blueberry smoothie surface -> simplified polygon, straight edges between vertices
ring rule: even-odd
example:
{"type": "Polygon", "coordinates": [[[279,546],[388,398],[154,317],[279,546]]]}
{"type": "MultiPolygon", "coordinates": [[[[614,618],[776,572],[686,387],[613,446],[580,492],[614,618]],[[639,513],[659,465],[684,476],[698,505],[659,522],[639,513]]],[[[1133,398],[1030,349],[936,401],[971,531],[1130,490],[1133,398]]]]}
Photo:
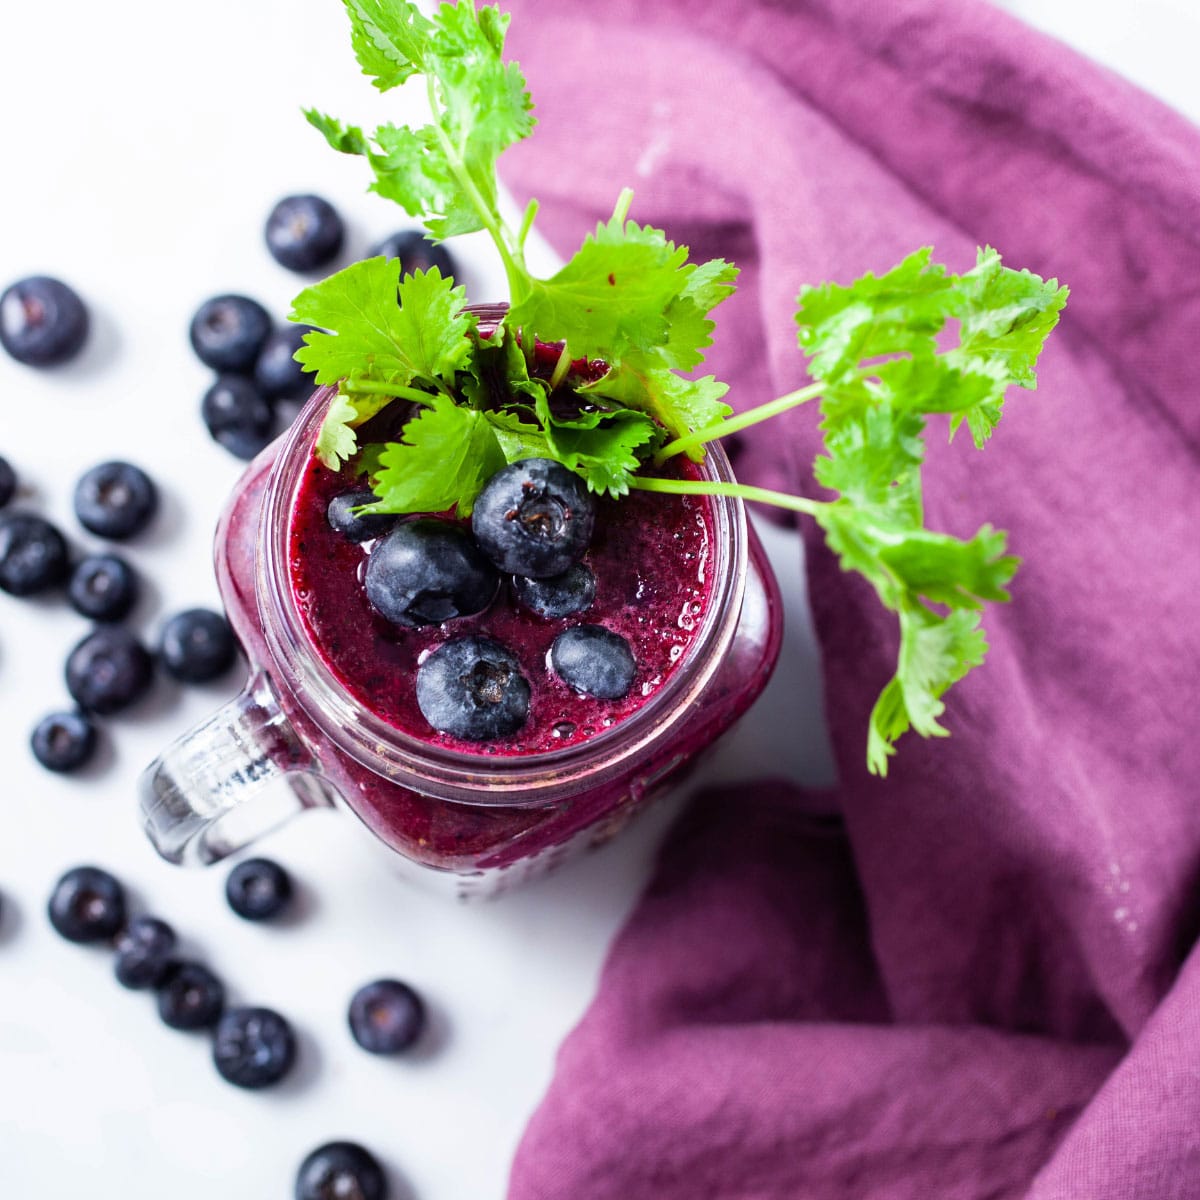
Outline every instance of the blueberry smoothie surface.
{"type": "MultiPolygon", "coordinates": [[[[624,721],[648,703],[685,658],[702,623],[711,593],[713,518],[708,497],[682,497],[636,492],[619,499],[597,499],[593,535],[581,562],[595,575],[595,597],[585,609],[559,618],[540,616],[519,600],[520,581],[505,575],[491,604],[483,612],[414,628],[385,619],[371,604],[363,581],[368,560],[379,539],[356,542],[332,528],[326,514],[333,498],[363,487],[351,468],[335,473],[314,459],[307,466],[297,490],[289,533],[289,573],[293,595],[316,652],[349,695],[399,731],[429,744],[470,754],[514,756],[551,752],[586,741],[624,721]],[[468,740],[434,729],[417,705],[417,668],[451,639],[486,637],[514,654],[530,691],[528,716],[519,729],[505,736],[468,740]],[[551,666],[551,647],[562,631],[582,625],[599,626],[623,638],[634,656],[634,678],[624,697],[603,699],[574,690],[551,666]]],[[[455,522],[451,513],[397,517],[400,522],[431,515],[470,530],[470,522],[455,522]]],[[[682,469],[696,478],[689,463],[682,469]]]]}

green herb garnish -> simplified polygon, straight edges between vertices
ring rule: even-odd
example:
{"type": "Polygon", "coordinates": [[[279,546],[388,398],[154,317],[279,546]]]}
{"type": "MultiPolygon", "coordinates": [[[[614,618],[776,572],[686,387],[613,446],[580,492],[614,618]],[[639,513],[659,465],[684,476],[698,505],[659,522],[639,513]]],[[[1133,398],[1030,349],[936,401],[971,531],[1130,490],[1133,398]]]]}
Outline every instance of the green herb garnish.
{"type": "Polygon", "coordinates": [[[432,119],[421,129],[383,125],[370,134],[312,110],[305,115],[335,149],[367,158],[377,193],[396,201],[436,239],[484,229],[501,255],[510,294],[509,307],[491,337],[482,337],[461,289],[434,269],[400,279],[396,261],[362,261],[299,294],[290,317],[329,332],[311,332],[297,357],[319,382],[339,387],[316,443],[318,455],[331,469],[353,459],[378,497],[373,512],[469,511],[484,483],[502,464],[533,456],[555,458],[580,475],[594,492],[620,497],[632,488],[663,493],[728,495],[783,506],[816,519],[845,569],[861,572],[900,621],[899,665],[872,712],[866,757],[870,771],[884,775],[897,738],[910,728],[925,736],[943,735],[944,691],[983,660],[987,645],[979,618],[984,602],[1004,600],[1019,560],[1005,553],[1006,535],[985,525],[969,540],[924,529],[921,476],[927,417],[946,413],[951,436],[965,422],[977,448],[990,439],[1010,385],[1034,388],[1036,359],[1068,296],[1057,282],[1005,267],[990,247],[964,275],[951,274],[923,248],[883,275],[801,289],[795,319],[813,384],[734,416],[724,400],[726,384],[694,374],[713,335],[712,309],[733,291],[738,269],[720,259],[697,265],[661,231],[627,219],[633,193],[622,190],[612,213],[551,279],[537,279],[528,271],[523,250],[538,207],[531,200],[515,233],[500,215],[495,164],[500,152],[533,131],[532,105],[518,66],[502,59],[508,16],[466,0],[444,4],[429,18],[404,0],[345,0],[358,62],[380,91],[423,79],[432,119]],[[818,401],[826,451],[814,464],[815,478],[837,498],[821,501],[743,485],[665,478],[646,472],[680,453],[699,460],[707,443],[811,401],[818,401]],[[359,427],[398,398],[415,407],[397,442],[359,446],[359,427]],[[538,342],[561,348],[549,378],[532,370],[538,342]],[[571,372],[578,360],[599,360],[608,370],[589,382],[571,372]],[[942,334],[956,322],[958,344],[948,347],[942,334]],[[566,392],[573,405],[551,404],[566,392]]]}

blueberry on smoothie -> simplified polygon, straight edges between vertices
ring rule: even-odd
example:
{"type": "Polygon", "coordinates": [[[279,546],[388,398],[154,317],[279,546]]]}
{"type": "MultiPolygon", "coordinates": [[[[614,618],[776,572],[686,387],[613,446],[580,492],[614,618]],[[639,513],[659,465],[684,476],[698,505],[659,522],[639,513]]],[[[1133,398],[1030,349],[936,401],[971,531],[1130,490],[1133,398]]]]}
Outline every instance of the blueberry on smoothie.
{"type": "Polygon", "coordinates": [[[0,589],[16,596],[35,595],[63,582],[69,570],[69,555],[66,540],[55,525],[35,514],[16,512],[0,515],[0,589]]]}
{"type": "Polygon", "coordinates": [[[0,509],[8,504],[16,493],[17,487],[17,479],[15,471],[7,459],[0,455],[0,509]]]}
{"type": "Polygon", "coordinates": [[[438,731],[469,741],[482,741],[510,735],[522,727],[528,717],[531,691],[529,683],[521,673],[517,658],[502,645],[484,637],[466,637],[447,642],[434,651],[418,668],[416,686],[418,707],[431,726],[438,731]]]}
{"type": "Polygon", "coordinates": [[[258,302],[243,295],[230,294],[214,297],[204,302],[195,313],[189,326],[189,339],[198,358],[206,365],[220,372],[246,372],[252,370],[259,355],[271,332],[272,322],[267,310],[258,302]]]}
{"type": "Polygon", "coordinates": [[[126,560],[115,554],[87,555],[72,568],[67,587],[67,598],[77,613],[96,622],[108,623],[122,620],[131,612],[139,596],[139,581],[136,572],[126,560]]]}
{"type": "Polygon", "coordinates": [[[246,1089],[259,1089],[278,1083],[291,1069],[296,1057],[296,1041],[291,1025],[283,1016],[271,1009],[259,1007],[238,1007],[227,1010],[217,1022],[214,1034],[213,1059],[218,1073],[228,1082],[246,1089]]]}
{"type": "Polygon", "coordinates": [[[237,655],[237,641],[224,614],[208,609],[194,608],[173,615],[165,622],[160,639],[159,658],[164,670],[173,678],[184,683],[204,683],[219,678],[233,665],[237,655]]]}
{"type": "Polygon", "coordinates": [[[301,272],[313,271],[330,263],[340,251],[344,238],[344,224],[339,214],[329,202],[315,194],[290,195],[280,200],[269,213],[265,228],[265,238],[268,250],[278,263],[291,270],[301,272]]]}
{"type": "Polygon", "coordinates": [[[305,1157],[298,1170],[294,1192],[295,1200],[340,1200],[345,1197],[354,1200],[387,1200],[388,1186],[382,1167],[372,1154],[359,1144],[346,1141],[338,1141],[321,1145],[305,1157]]]}
{"type": "Polygon", "coordinates": [[[236,914],[250,921],[268,920],[280,914],[288,906],[293,894],[291,878],[281,865],[269,859],[259,857],[245,860],[234,867],[226,879],[225,892],[228,903],[236,914]]]}
{"type": "Polygon", "coordinates": [[[118,880],[106,870],[92,866],[79,866],[67,871],[55,885],[48,904],[48,917],[53,928],[65,939],[81,945],[110,940],[124,926],[126,909],[124,889],[118,880]]]}
{"type": "Polygon", "coordinates": [[[153,679],[153,660],[150,654],[132,633],[120,626],[106,626],[97,629],[77,644],[68,657],[65,672],[67,689],[73,699],[86,712],[102,715],[111,715],[133,705],[149,688],[153,679]]]}
{"type": "Polygon", "coordinates": [[[254,381],[260,392],[268,399],[300,399],[312,392],[315,386],[311,377],[294,357],[296,353],[304,344],[303,338],[310,330],[307,326],[290,323],[271,333],[254,363],[253,375],[254,381]]]}
{"type": "Polygon", "coordinates": [[[559,619],[586,610],[595,599],[596,583],[595,576],[584,563],[576,563],[561,575],[541,579],[513,576],[513,588],[517,601],[524,607],[546,619],[559,619]]]}
{"type": "Polygon", "coordinates": [[[73,499],[75,515],[85,529],[101,537],[114,540],[125,540],[141,532],[150,522],[158,509],[158,492],[156,486],[144,470],[128,462],[112,461],[99,464],[85,472],[76,485],[73,499]]]}
{"type": "Polygon", "coordinates": [[[582,479],[560,464],[550,459],[527,459],[511,464],[493,475],[475,501],[471,529],[484,552],[503,572],[534,578],[547,578],[561,575],[585,553],[593,533],[594,504],[582,479]]]}
{"type": "Polygon", "coordinates": [[[364,579],[366,594],[374,608],[389,621],[409,627],[437,624],[484,610],[495,597],[499,583],[498,574],[465,529],[446,521],[425,518],[404,522],[374,546],[368,558],[364,579]]]}
{"type": "Polygon", "coordinates": [[[115,950],[114,972],[119,984],[130,989],[154,988],[162,982],[171,964],[177,940],[174,930],[166,922],[151,916],[142,915],[133,918],[116,937],[114,944],[115,950]]]}
{"type": "Polygon", "coordinates": [[[187,1031],[208,1028],[215,1026],[225,1008],[225,988],[219,978],[203,964],[188,960],[180,960],[169,964],[156,986],[156,1001],[160,1018],[171,1028],[187,1031]]]}
{"type": "Polygon", "coordinates": [[[44,367],[59,365],[73,358],[81,349],[86,339],[89,326],[88,311],[76,292],[60,280],[45,276],[32,276],[13,283],[0,294],[0,344],[17,361],[29,366],[44,367]]]}
{"type": "Polygon", "coordinates": [[[274,425],[274,409],[251,380],[235,374],[221,374],[207,390],[201,402],[201,417],[211,437],[234,456],[245,461],[252,459],[272,440],[274,425]]]}
{"type": "Polygon", "coordinates": [[[354,509],[375,503],[378,498],[370,489],[356,489],[333,496],[326,509],[327,522],[331,528],[353,542],[359,543],[383,536],[396,525],[398,518],[395,514],[375,513],[355,513],[354,509]]]}
{"type": "Polygon", "coordinates": [[[382,257],[399,260],[402,276],[418,270],[425,272],[435,266],[444,279],[457,275],[457,268],[450,254],[443,244],[434,241],[421,230],[412,229],[396,232],[383,239],[371,248],[367,257],[382,257]]]}
{"type": "Polygon", "coordinates": [[[30,746],[35,759],[46,769],[59,773],[69,773],[84,766],[93,756],[97,742],[96,727],[86,714],[76,711],[50,713],[35,725],[30,738],[30,746]]]}
{"type": "Polygon", "coordinates": [[[425,1026],[426,1018],[425,1006],[419,994],[407,984],[393,979],[380,979],[364,985],[352,996],[348,1017],[351,1034],[358,1045],[372,1054],[388,1055],[400,1053],[410,1048],[419,1038],[425,1026]]]}
{"type": "Polygon", "coordinates": [[[627,641],[618,634],[597,625],[581,625],[564,631],[556,637],[551,648],[551,664],[556,674],[575,691],[601,699],[620,699],[628,693],[636,673],[636,661],[627,641]]]}

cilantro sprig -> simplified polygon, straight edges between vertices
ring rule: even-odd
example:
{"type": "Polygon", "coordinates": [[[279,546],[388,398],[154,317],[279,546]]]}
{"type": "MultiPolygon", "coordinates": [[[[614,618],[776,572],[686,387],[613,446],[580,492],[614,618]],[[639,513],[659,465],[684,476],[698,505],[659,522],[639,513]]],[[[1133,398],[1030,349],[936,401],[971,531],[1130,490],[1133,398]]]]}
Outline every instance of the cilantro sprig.
{"type": "Polygon", "coordinates": [[[1005,600],[1019,560],[1007,552],[1006,535],[986,524],[966,539],[924,528],[921,472],[929,420],[944,421],[952,438],[964,424],[978,449],[995,431],[1010,387],[1035,388],[1037,358],[1067,299],[1067,288],[1003,265],[995,249],[982,248],[973,269],[954,275],[922,248],[882,275],[800,289],[795,316],[798,346],[807,356],[811,384],[735,415],[725,402],[726,384],[697,373],[713,335],[712,311],[735,287],[737,268],[720,259],[697,265],[663,231],[629,220],[630,191],[548,280],[532,276],[523,251],[538,208],[532,200],[515,232],[501,216],[495,160],[534,128],[531,102],[518,66],[502,58],[508,16],[468,0],[443,4],[429,17],[405,0],[345,0],[357,61],[380,92],[423,80],[431,121],[420,129],[383,124],[370,133],[313,110],[305,115],[337,151],[365,157],[374,177],[371,189],[398,203],[436,239],[483,229],[491,238],[506,272],[510,305],[486,337],[459,287],[433,269],[401,278],[396,261],[362,261],[300,293],[290,316],[313,327],[297,357],[319,383],[338,385],[317,441],[317,455],[333,470],[352,460],[377,495],[372,512],[469,511],[486,480],[505,463],[532,456],[555,458],[580,475],[593,491],[618,497],[633,489],[670,494],[728,495],[782,506],[814,518],[845,569],[860,573],[897,618],[900,636],[897,667],[871,714],[867,748],[869,770],[884,775],[896,741],[907,730],[944,737],[945,691],[984,659],[988,643],[980,622],[985,603],[1005,600]],[[817,500],[744,485],[664,477],[653,470],[681,453],[699,461],[707,444],[811,401],[818,406],[826,451],[814,463],[814,478],[832,497],[817,500]],[[359,446],[360,429],[396,401],[412,406],[398,441],[359,446]],[[558,347],[553,371],[536,369],[537,345],[558,347]],[[573,365],[590,360],[602,364],[599,375],[579,376],[573,365]]]}

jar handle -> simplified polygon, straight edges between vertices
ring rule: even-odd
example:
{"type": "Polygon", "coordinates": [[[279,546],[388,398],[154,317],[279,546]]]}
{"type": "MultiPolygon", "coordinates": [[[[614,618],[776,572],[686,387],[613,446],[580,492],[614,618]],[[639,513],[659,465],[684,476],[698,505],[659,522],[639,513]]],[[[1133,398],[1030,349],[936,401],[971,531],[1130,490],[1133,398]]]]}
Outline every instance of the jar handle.
{"type": "Polygon", "coordinates": [[[310,752],[304,747],[281,708],[267,674],[260,671],[251,677],[242,693],[174,743],[142,773],[139,800],[145,831],[160,856],[172,863],[194,865],[212,864],[241,848],[303,809],[332,804],[336,792],[321,776],[310,752]]]}

